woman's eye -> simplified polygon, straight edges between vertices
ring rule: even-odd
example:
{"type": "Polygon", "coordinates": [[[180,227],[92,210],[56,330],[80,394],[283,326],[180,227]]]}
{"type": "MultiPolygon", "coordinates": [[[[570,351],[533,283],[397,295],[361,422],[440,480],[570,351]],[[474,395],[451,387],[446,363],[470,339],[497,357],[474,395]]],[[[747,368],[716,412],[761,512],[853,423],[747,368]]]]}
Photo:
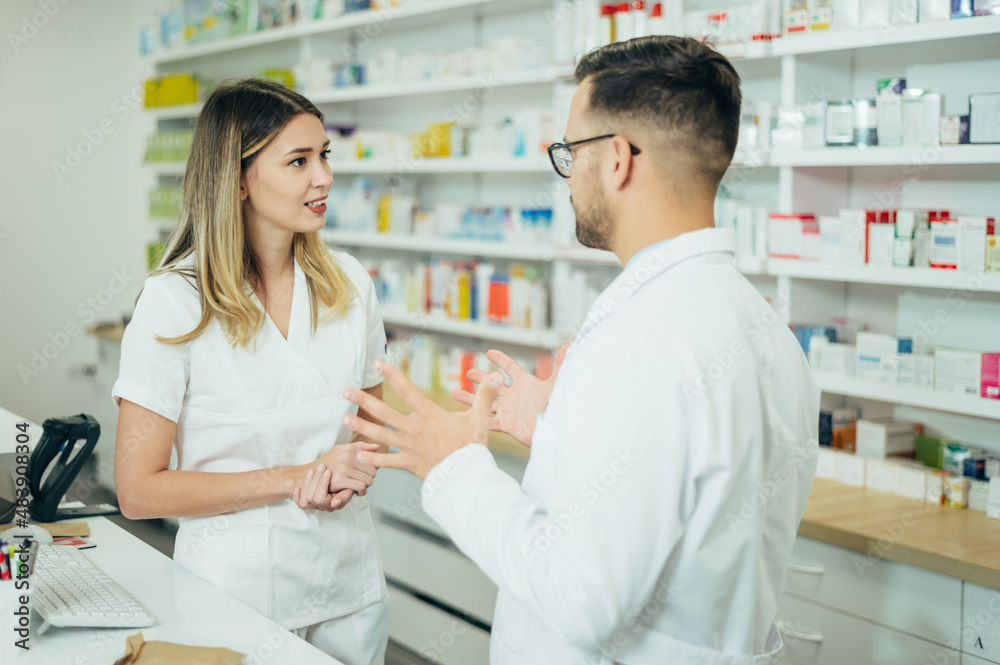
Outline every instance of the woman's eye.
{"type": "Polygon", "coordinates": [[[290,165],[296,166],[300,166],[304,164],[306,158],[302,157],[297,159],[290,162],[290,165]]]}
{"type": "Polygon", "coordinates": [[[330,151],[329,149],[325,150],[320,153],[320,158],[324,160],[328,160],[330,151]]]}

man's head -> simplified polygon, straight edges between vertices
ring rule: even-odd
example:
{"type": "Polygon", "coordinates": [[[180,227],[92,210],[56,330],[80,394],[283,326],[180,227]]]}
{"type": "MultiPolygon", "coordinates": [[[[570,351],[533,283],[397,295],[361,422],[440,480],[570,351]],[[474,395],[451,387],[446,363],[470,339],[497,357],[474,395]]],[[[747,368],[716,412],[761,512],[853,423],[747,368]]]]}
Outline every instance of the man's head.
{"type": "Polygon", "coordinates": [[[621,221],[639,216],[694,214],[711,206],[720,182],[731,161],[737,140],[741,101],[739,76],[728,60],[707,46],[690,38],[651,36],[614,44],[590,52],[578,64],[575,74],[579,87],[573,99],[565,137],[567,143],[610,134],[614,136],[572,147],[572,167],[569,180],[577,223],[577,238],[586,245],[610,250],[614,235],[621,233],[621,221]],[[644,208],[665,204],[677,209],[652,211],[644,208]]]}

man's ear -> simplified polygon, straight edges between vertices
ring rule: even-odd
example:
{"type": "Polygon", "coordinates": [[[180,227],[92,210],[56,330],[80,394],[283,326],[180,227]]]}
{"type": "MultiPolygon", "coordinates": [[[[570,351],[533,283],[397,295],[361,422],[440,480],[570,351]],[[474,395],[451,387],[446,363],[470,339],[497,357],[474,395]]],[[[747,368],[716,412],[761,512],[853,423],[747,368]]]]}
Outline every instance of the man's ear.
{"type": "Polygon", "coordinates": [[[632,154],[630,144],[623,137],[615,135],[611,140],[613,155],[611,177],[611,185],[616,189],[622,189],[630,180],[634,166],[634,155],[632,154]]]}

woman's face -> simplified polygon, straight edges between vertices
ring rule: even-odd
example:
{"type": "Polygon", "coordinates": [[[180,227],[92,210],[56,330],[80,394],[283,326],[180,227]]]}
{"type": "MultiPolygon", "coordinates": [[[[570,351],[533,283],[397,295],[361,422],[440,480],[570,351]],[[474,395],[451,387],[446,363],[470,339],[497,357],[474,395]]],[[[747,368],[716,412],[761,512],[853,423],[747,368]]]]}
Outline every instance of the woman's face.
{"type": "Polygon", "coordinates": [[[241,195],[246,223],[259,232],[311,232],[321,229],[325,225],[326,199],[333,181],[330,167],[326,160],[330,142],[318,117],[303,113],[292,118],[273,140],[257,156],[241,180],[241,195]]]}

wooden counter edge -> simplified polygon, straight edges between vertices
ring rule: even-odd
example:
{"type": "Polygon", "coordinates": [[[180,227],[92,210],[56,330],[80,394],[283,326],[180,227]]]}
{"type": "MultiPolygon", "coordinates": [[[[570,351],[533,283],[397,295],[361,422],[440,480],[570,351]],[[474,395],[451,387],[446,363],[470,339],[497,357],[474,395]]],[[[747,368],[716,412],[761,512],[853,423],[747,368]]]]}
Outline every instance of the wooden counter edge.
{"type": "Polygon", "coordinates": [[[810,538],[856,551],[861,557],[857,563],[860,573],[863,569],[864,563],[869,557],[897,562],[972,583],[995,590],[1000,590],[1000,564],[995,568],[991,568],[915,547],[900,540],[891,541],[888,546],[883,546],[877,539],[859,532],[805,518],[799,524],[798,535],[810,538]]]}

